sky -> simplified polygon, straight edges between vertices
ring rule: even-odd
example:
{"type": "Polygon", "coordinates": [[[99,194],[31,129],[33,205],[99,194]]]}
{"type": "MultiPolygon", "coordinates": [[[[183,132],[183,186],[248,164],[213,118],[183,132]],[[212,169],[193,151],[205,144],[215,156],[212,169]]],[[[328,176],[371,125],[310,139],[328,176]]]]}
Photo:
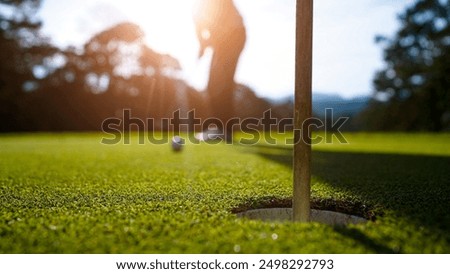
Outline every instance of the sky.
{"type": "MultiPolygon", "coordinates": [[[[193,0],[44,0],[39,15],[43,22],[43,33],[51,38],[54,43],[62,47],[83,45],[92,35],[120,22],[129,21],[140,25],[146,35],[145,39],[150,47],[161,53],[167,53],[178,59],[183,69],[182,77],[191,85],[200,90],[205,88],[208,76],[208,69],[211,52],[201,59],[197,59],[198,47],[192,17],[193,0]]],[[[373,41],[376,35],[393,35],[399,26],[397,16],[408,6],[414,3],[414,0],[315,0],[314,23],[313,91],[323,93],[336,94],[346,98],[371,95],[373,90],[372,81],[375,71],[383,68],[382,48],[373,41]]],[[[239,62],[235,81],[248,85],[261,97],[280,98],[292,95],[294,87],[295,35],[295,0],[234,0],[243,17],[247,30],[247,42],[239,62]]]]}

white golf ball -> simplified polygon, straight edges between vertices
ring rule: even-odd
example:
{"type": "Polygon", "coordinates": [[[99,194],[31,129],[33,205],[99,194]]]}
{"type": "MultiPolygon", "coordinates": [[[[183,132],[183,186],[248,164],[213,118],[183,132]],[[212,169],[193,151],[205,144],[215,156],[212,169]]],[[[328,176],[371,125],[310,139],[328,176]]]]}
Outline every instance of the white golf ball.
{"type": "Polygon", "coordinates": [[[180,152],[181,151],[183,146],[185,142],[184,139],[179,136],[174,136],[172,139],[172,147],[173,151],[178,152],[180,152]]]}

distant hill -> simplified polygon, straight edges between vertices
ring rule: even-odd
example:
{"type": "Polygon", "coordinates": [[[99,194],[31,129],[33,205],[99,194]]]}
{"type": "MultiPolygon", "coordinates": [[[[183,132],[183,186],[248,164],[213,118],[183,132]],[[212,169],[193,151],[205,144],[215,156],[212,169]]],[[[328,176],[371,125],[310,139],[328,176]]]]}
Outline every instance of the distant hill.
{"type": "MultiPolygon", "coordinates": [[[[325,110],[329,108],[333,109],[335,116],[345,116],[352,117],[360,113],[366,109],[372,97],[368,96],[361,96],[348,99],[336,94],[327,94],[323,93],[313,92],[313,112],[314,116],[321,118],[325,117],[325,110]]],[[[275,105],[280,105],[288,103],[292,103],[294,100],[293,96],[283,98],[279,99],[268,99],[268,101],[275,105]]]]}
{"type": "Polygon", "coordinates": [[[333,109],[334,115],[337,116],[347,116],[351,117],[356,115],[360,113],[367,108],[368,105],[371,98],[370,96],[362,96],[346,99],[338,95],[318,93],[313,93],[313,112],[316,117],[321,117],[325,116],[325,109],[329,108],[333,109]]]}

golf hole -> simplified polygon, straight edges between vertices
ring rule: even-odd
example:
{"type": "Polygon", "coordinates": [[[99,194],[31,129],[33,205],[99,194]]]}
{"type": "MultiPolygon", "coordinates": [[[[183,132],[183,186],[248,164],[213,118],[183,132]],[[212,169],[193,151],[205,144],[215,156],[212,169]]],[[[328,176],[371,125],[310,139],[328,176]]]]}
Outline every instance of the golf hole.
{"type": "MultiPolygon", "coordinates": [[[[263,209],[255,209],[242,212],[235,214],[240,218],[244,218],[253,220],[257,220],[269,222],[293,222],[293,212],[292,208],[265,208],[263,209]]],[[[351,224],[363,224],[368,222],[368,220],[364,218],[353,215],[337,212],[325,210],[321,210],[311,209],[311,222],[316,222],[329,225],[336,226],[345,226],[351,224]]]]}

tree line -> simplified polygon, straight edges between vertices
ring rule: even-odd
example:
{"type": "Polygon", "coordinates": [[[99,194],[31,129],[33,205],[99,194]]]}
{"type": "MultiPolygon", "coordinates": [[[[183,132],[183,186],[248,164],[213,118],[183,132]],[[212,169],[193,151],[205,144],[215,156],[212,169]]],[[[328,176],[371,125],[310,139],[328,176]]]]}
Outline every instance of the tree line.
{"type": "Polygon", "coordinates": [[[434,131],[450,130],[450,0],[418,0],[399,15],[400,27],[393,37],[378,36],[376,40],[383,48],[384,54],[385,68],[377,72],[374,78],[374,99],[371,105],[359,119],[370,129],[381,130],[434,131]]]}
{"type": "MultiPolygon", "coordinates": [[[[208,107],[205,94],[194,89],[179,77],[181,68],[178,60],[169,55],[156,52],[144,42],[144,33],[139,26],[130,22],[123,22],[96,34],[85,43],[81,49],[72,47],[61,49],[56,47],[40,34],[41,23],[34,18],[41,1],[29,0],[15,0],[3,1],[2,5],[14,10],[13,14],[7,15],[0,13],[0,73],[0,131],[54,131],[77,130],[100,130],[103,120],[112,117],[121,117],[124,109],[129,109],[134,117],[144,120],[150,117],[157,121],[166,118],[171,118],[175,111],[187,112],[195,108],[197,118],[207,119],[208,107]]],[[[235,97],[237,106],[236,117],[257,117],[272,106],[269,102],[259,97],[248,86],[237,84],[235,97]]]]}

